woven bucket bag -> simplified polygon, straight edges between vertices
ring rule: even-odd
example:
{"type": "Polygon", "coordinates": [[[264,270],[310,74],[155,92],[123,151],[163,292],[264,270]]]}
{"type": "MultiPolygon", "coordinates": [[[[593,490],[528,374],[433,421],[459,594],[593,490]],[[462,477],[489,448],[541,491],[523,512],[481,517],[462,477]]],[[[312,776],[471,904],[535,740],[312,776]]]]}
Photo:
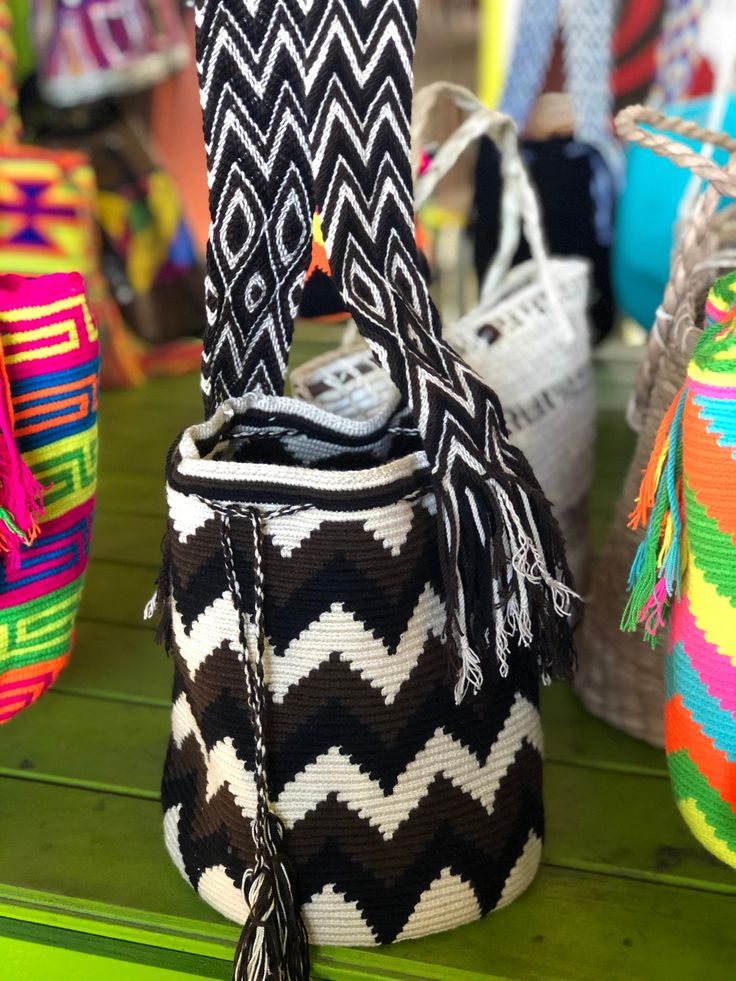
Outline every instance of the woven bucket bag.
{"type": "Polygon", "coordinates": [[[624,626],[633,631],[641,622],[654,644],[665,626],[669,627],[666,657],[665,745],[674,794],[684,819],[700,842],[725,863],[736,868],[736,589],[734,582],[736,547],[733,488],[736,465],[733,451],[736,439],[736,271],[716,281],[709,294],[705,310],[705,327],[691,357],[685,382],[664,415],[636,503],[637,518],[648,526],[631,571],[632,594],[624,617],[624,626]]]}
{"type": "Polygon", "coordinates": [[[664,744],[663,709],[665,695],[662,657],[647,652],[636,637],[619,632],[620,613],[627,601],[626,587],[633,559],[642,537],[642,531],[627,527],[629,512],[651,453],[662,417],[685,380],[688,362],[701,331],[703,302],[712,279],[736,266],[736,210],[731,206],[715,214],[721,194],[731,197],[736,190],[734,177],[683,144],[656,132],[637,128],[639,121],[693,138],[718,139],[718,134],[692,129],[691,125],[641,107],[630,107],[618,115],[617,124],[623,136],[636,139],[682,166],[689,167],[710,181],[710,187],[700,198],[674,261],[657,327],[651,332],[640,369],[635,398],[646,415],[617,503],[609,534],[593,567],[588,600],[579,640],[581,659],[574,686],[586,708],[615,727],[660,747],[664,744]]]}
{"type": "Polygon", "coordinates": [[[430,933],[468,922],[513,900],[530,883],[539,862],[543,825],[537,677],[570,674],[573,600],[559,534],[525,460],[507,443],[495,397],[439,339],[439,324],[418,268],[413,233],[408,131],[415,8],[413,0],[325,3],[305,15],[301,4],[208,0],[197,9],[199,65],[209,162],[212,227],[209,245],[203,390],[208,420],[185,431],[171,449],[167,469],[168,526],[157,598],[163,611],[158,630],[175,658],[172,735],[163,778],[165,841],[174,863],[203,899],[243,927],[234,965],[235,978],[307,981],[308,943],[372,945],[430,933]],[[393,393],[372,418],[354,421],[281,394],[292,325],[310,256],[312,216],[318,206],[335,281],[361,332],[394,382],[393,393]],[[342,50],[343,36],[356,38],[348,66],[342,50]],[[314,50],[321,51],[320,73],[307,70],[314,50]],[[470,408],[490,429],[475,433],[470,408]]]}
{"type": "MultiPolygon", "coordinates": [[[[588,315],[589,266],[583,259],[549,257],[543,238],[538,204],[520,157],[515,129],[510,118],[483,106],[469,90],[447,83],[437,83],[420,90],[415,101],[413,129],[415,172],[429,138],[432,110],[443,100],[450,99],[467,117],[425,165],[415,182],[415,204],[418,210],[468,147],[484,135],[491,137],[501,150],[503,181],[502,212],[503,239],[484,281],[477,306],[458,321],[445,327],[443,337],[498,394],[513,442],[524,452],[553,507],[566,541],[568,562],[578,584],[584,582],[587,560],[587,495],[592,479],[595,430],[595,397],[588,315]],[[510,268],[523,229],[533,254],[529,262],[510,268]]],[[[292,390],[301,397],[352,416],[375,410],[391,381],[362,348],[350,345],[331,356],[326,354],[305,364],[292,374],[292,390]]]]}

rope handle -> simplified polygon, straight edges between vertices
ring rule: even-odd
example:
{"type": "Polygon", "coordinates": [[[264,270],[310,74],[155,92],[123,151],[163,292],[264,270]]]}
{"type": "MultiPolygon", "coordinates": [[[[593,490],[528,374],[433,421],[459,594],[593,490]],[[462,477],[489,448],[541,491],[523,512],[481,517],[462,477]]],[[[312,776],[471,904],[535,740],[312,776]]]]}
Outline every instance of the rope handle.
{"type": "Polygon", "coordinates": [[[711,227],[712,220],[722,196],[736,199],[736,141],[726,134],[674,116],[669,117],[655,109],[642,106],[629,106],[618,114],[615,121],[617,131],[621,137],[648,149],[707,181],[708,187],[698,199],[689,222],[672,257],[669,278],[655,324],[656,332],[661,333],[687,291],[693,269],[702,258],[711,227]],[[726,165],[721,167],[704,154],[662,132],[654,132],[641,128],[644,124],[685,138],[713,144],[728,151],[731,155],[726,165]]]}
{"type": "Polygon", "coordinates": [[[424,87],[416,96],[412,123],[412,161],[415,175],[418,171],[432,111],[441,100],[449,99],[468,115],[437,151],[422,174],[415,180],[415,206],[417,210],[427,201],[442,178],[449,172],[466,149],[483,136],[488,136],[499,150],[501,173],[501,232],[498,248],[481,284],[479,302],[483,306],[492,302],[503,279],[511,267],[523,230],[544,289],[559,325],[561,341],[572,343],[576,335],[554,284],[549,254],[544,237],[541,213],[537,197],[521,157],[516,126],[509,116],[488,108],[467,88],[453,83],[439,82],[424,87]]]}
{"type": "Polygon", "coordinates": [[[650,107],[633,105],[621,110],[615,120],[616,130],[622,138],[646,148],[706,181],[706,189],[699,196],[672,257],[668,282],[649,339],[647,357],[643,359],[627,414],[630,424],[637,431],[641,428],[662,354],[667,345],[670,329],[675,313],[687,294],[695,270],[707,254],[711,241],[716,213],[721,197],[736,198],[736,141],[726,134],[678,117],[670,116],[650,107]],[[719,166],[709,157],[667,134],[711,144],[728,151],[731,156],[725,166],[719,166]],[[647,130],[643,126],[652,126],[656,131],[647,130]]]}
{"type": "Polygon", "coordinates": [[[690,171],[705,180],[725,197],[736,197],[736,172],[720,166],[707,156],[678,140],[672,139],[667,133],[675,134],[683,138],[711,144],[726,150],[731,155],[736,154],[736,140],[725,133],[701,126],[693,121],[667,115],[650,107],[639,105],[633,105],[622,109],[615,118],[616,131],[621,138],[638,144],[669,160],[677,166],[690,171]],[[644,129],[645,124],[661,132],[644,129]]]}

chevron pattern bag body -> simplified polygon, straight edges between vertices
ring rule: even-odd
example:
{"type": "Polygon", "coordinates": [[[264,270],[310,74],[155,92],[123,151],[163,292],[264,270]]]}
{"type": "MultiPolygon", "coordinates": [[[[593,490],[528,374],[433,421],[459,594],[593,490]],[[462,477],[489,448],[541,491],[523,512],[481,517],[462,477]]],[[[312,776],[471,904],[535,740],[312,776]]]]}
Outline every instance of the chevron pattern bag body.
{"type": "Polygon", "coordinates": [[[575,605],[559,532],[525,458],[510,446],[496,397],[446,345],[418,267],[413,235],[409,131],[415,1],[204,0],[197,8],[198,59],[211,189],[203,391],[208,420],[185,431],[172,447],[167,467],[168,526],[156,600],[162,612],[158,633],[175,657],[172,733],[163,780],[165,840],[174,863],[204,899],[244,926],[235,958],[235,979],[305,981],[309,971],[307,942],[374,945],[447,929],[508,903],[530,883],[539,862],[543,824],[537,677],[570,674],[572,659],[569,619],[575,605]],[[391,396],[370,419],[354,421],[282,394],[293,325],[311,249],[312,216],[318,207],[336,285],[373,353],[395,383],[391,396]]]}

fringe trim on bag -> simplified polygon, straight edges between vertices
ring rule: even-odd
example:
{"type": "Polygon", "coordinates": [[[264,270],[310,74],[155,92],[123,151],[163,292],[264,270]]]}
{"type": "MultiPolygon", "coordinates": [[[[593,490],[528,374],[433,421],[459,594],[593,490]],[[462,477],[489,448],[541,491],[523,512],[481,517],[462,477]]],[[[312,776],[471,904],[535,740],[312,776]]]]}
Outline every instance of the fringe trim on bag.
{"type": "Polygon", "coordinates": [[[36,479],[20,453],[15,438],[14,426],[15,422],[9,379],[0,345],[0,435],[0,551],[9,553],[14,564],[19,562],[21,545],[31,546],[39,534],[39,520],[43,513],[43,496],[44,488],[36,479]]]}
{"type": "Polygon", "coordinates": [[[645,536],[637,550],[629,576],[628,587],[630,594],[621,622],[621,630],[635,632],[639,624],[643,624],[646,638],[655,647],[659,639],[659,631],[664,628],[673,597],[679,598],[683,563],[682,535],[683,525],[682,517],[684,506],[682,488],[682,417],[688,389],[684,385],[671,404],[660,425],[648,466],[644,472],[639,494],[628,524],[633,530],[647,523],[645,536]]]}

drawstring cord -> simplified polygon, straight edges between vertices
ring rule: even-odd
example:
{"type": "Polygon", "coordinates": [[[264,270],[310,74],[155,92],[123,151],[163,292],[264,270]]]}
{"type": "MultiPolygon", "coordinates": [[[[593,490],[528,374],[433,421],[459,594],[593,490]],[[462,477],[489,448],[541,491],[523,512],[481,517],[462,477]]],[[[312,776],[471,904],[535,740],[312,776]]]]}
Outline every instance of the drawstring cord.
{"type": "Polygon", "coordinates": [[[239,657],[244,670],[255,751],[256,814],[251,826],[255,848],[255,864],[244,872],[242,888],[248,914],[236,951],[233,981],[309,981],[309,951],[307,935],[293,887],[294,870],[283,849],[284,826],[269,805],[265,742],[263,728],[265,683],[263,661],[265,651],[263,549],[261,518],[256,510],[248,509],[243,516],[249,521],[252,533],[253,573],[252,613],[246,615],[236,570],[229,514],[221,514],[222,540],[227,577],[239,623],[239,657]]]}

